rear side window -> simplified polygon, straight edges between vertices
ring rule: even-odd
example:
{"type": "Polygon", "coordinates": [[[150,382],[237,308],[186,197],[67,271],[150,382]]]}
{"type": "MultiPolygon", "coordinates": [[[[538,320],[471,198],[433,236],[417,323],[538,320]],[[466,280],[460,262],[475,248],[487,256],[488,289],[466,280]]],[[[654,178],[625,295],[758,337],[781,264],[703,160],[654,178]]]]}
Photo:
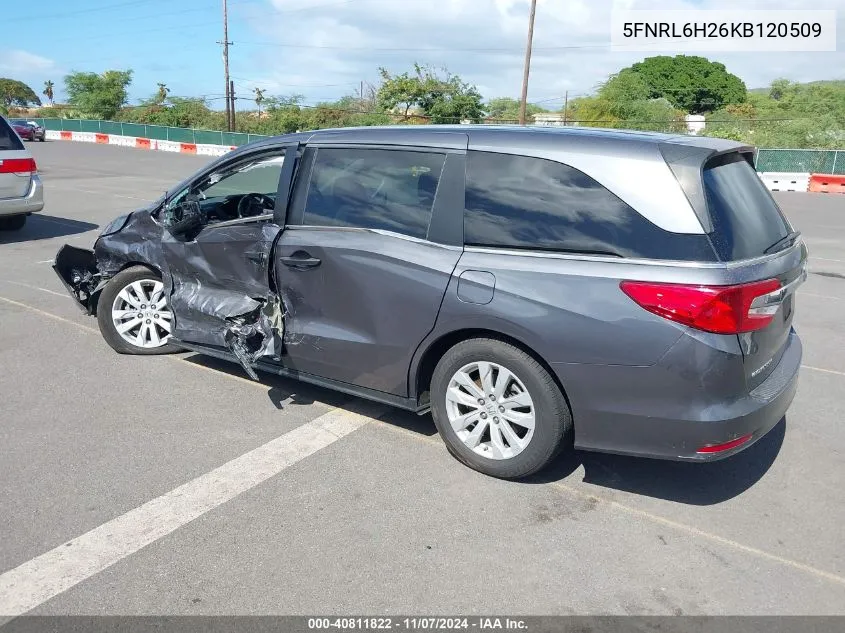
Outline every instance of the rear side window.
{"type": "Polygon", "coordinates": [[[554,161],[530,157],[473,151],[468,156],[464,241],[468,245],[501,247],[670,260],[715,261],[715,255],[705,235],[688,235],[667,232],[649,221],[594,179],[574,168],[554,161]]]}
{"type": "Polygon", "coordinates": [[[708,208],[713,222],[712,243],[722,261],[732,261],[756,257],[764,254],[766,249],[788,235],[790,228],[776,203],[752,167],[741,153],[731,153],[708,163],[703,170],[703,179],[708,208]]]}
{"type": "Polygon", "coordinates": [[[23,150],[24,146],[16,134],[2,117],[0,117],[0,151],[5,150],[23,150]]]}
{"type": "Polygon", "coordinates": [[[423,239],[427,236],[435,195],[445,161],[445,154],[397,150],[333,148],[319,148],[316,155],[307,196],[303,221],[304,225],[366,228],[386,230],[423,239]]]}

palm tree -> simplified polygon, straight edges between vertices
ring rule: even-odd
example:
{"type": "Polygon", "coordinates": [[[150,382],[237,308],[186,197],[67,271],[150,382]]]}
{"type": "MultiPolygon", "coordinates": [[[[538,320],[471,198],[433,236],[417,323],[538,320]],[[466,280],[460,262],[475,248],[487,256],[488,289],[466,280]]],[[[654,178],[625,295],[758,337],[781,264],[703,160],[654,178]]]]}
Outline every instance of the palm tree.
{"type": "Polygon", "coordinates": [[[170,90],[164,83],[158,83],[158,90],[157,99],[159,103],[164,103],[170,90]]]}
{"type": "Polygon", "coordinates": [[[258,118],[260,121],[261,113],[261,104],[264,100],[264,90],[257,87],[254,89],[255,97],[255,102],[258,108],[258,118]]]}
{"type": "Polygon", "coordinates": [[[53,97],[54,99],[54,84],[51,80],[44,81],[44,89],[42,94],[46,96],[49,101],[51,106],[54,104],[53,97]]]}

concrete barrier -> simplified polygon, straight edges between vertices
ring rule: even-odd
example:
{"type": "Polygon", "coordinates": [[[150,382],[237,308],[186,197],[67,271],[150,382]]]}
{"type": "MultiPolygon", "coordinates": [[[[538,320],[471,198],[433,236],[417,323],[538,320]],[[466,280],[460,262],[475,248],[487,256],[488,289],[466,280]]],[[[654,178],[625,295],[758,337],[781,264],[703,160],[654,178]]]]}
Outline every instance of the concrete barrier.
{"type": "Polygon", "coordinates": [[[810,175],[809,192],[830,193],[834,193],[845,194],[845,175],[815,174],[810,175]]]}
{"type": "Polygon", "coordinates": [[[179,142],[90,132],[75,132],[69,131],[47,130],[46,135],[47,140],[66,140],[80,142],[86,142],[131,147],[142,149],[210,156],[221,156],[237,148],[236,146],[230,146],[188,143],[179,142]]]}
{"type": "Polygon", "coordinates": [[[763,182],[770,191],[797,191],[804,192],[808,191],[810,177],[810,173],[772,172],[764,172],[759,174],[763,182]]]}

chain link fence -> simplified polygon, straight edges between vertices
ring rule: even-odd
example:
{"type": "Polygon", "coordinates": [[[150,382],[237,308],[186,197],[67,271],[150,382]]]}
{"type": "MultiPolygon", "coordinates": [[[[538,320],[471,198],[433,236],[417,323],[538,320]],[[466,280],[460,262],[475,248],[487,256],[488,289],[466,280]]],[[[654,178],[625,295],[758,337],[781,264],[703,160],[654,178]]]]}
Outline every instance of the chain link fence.
{"type": "MultiPolygon", "coordinates": [[[[91,132],[190,143],[232,146],[239,146],[267,136],[262,135],[182,128],[153,125],[95,120],[45,118],[47,119],[34,119],[47,130],[91,132]]],[[[845,175],[845,150],[771,149],[759,149],[755,161],[757,172],[787,172],[833,174],[845,175]]]]}
{"type": "Polygon", "coordinates": [[[841,150],[771,149],[759,149],[755,165],[758,172],[788,172],[830,174],[845,175],[845,151],[841,150]]]}
{"type": "Polygon", "coordinates": [[[262,135],[182,128],[153,125],[96,120],[46,118],[34,120],[47,130],[89,132],[189,143],[234,146],[239,146],[267,136],[262,135]]]}

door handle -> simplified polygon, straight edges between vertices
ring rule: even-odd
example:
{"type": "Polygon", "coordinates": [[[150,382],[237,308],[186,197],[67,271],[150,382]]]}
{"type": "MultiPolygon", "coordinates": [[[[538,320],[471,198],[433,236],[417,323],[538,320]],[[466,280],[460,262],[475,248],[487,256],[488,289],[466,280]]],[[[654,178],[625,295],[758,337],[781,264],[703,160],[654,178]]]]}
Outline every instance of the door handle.
{"type": "Polygon", "coordinates": [[[297,270],[305,270],[321,265],[321,260],[317,258],[311,257],[307,252],[299,251],[290,256],[286,256],[278,258],[284,265],[297,270]]]}
{"type": "Polygon", "coordinates": [[[266,258],[266,253],[262,251],[251,251],[245,253],[245,258],[250,261],[259,265],[265,264],[266,258]]]}

